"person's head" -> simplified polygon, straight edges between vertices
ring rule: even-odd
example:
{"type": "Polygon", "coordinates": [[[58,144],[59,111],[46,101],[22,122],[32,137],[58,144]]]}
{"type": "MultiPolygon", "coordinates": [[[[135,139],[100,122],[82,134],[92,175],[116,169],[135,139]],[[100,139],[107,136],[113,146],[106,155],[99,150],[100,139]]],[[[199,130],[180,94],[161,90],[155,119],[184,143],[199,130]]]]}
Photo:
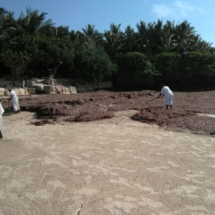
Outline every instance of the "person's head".
{"type": "Polygon", "coordinates": [[[10,92],[13,90],[10,88],[7,90],[10,92]]]}

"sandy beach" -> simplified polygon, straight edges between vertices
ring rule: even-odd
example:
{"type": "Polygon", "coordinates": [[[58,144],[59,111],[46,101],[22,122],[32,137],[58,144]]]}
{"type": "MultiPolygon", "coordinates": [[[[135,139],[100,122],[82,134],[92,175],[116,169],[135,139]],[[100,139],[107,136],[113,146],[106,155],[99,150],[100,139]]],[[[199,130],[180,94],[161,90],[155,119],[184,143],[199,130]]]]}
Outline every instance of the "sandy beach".
{"type": "Polygon", "coordinates": [[[92,215],[155,214],[177,215],[204,214],[215,214],[215,153],[214,148],[215,138],[209,136],[163,130],[156,125],[150,125],[131,120],[130,117],[138,111],[126,111],[116,112],[114,118],[91,122],[71,123],[62,122],[52,125],[35,126],[28,123],[37,121],[34,117],[34,113],[23,112],[9,116],[4,116],[4,139],[0,140],[0,214],[39,215],[43,214],[82,215],[92,215]]]}

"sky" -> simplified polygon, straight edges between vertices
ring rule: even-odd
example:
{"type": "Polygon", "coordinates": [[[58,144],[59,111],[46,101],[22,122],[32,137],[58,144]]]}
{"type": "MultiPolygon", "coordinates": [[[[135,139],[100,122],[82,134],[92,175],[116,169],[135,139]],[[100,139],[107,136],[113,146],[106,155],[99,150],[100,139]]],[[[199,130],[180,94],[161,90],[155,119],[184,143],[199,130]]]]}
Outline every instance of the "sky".
{"type": "Polygon", "coordinates": [[[15,18],[18,18],[21,12],[25,13],[26,7],[30,7],[34,10],[39,10],[39,12],[48,12],[46,19],[51,19],[56,26],[64,25],[62,26],[69,26],[70,30],[81,30],[89,24],[95,25],[95,27],[99,32],[103,32],[109,29],[111,23],[121,24],[121,30],[123,30],[130,24],[136,31],[136,25],[141,21],[148,23],[153,22],[157,22],[158,19],[163,20],[163,24],[168,20],[173,21],[177,24],[186,20],[195,28],[196,33],[200,34],[202,39],[213,44],[215,48],[215,0],[0,0],[0,6],[9,11],[13,11],[15,14],[15,18]]]}

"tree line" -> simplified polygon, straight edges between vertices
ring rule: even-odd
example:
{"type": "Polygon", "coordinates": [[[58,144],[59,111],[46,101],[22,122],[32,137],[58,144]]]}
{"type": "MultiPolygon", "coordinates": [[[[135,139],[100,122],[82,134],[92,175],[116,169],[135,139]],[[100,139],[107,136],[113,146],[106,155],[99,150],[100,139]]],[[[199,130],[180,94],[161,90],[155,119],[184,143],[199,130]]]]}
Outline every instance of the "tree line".
{"type": "Polygon", "coordinates": [[[53,74],[59,77],[67,77],[80,79],[84,81],[91,82],[110,80],[119,85],[125,87],[146,85],[161,82],[189,80],[195,79],[210,78],[215,76],[215,49],[210,42],[204,41],[187,20],[177,24],[174,22],[157,20],[157,22],[146,23],[143,21],[138,22],[135,29],[129,25],[122,31],[121,25],[112,23],[109,29],[103,32],[99,32],[94,25],[88,24],[79,31],[69,30],[69,26],[55,26],[51,19],[46,19],[47,13],[27,8],[24,14],[22,11],[18,18],[15,18],[13,12],[0,8],[0,67],[3,74],[11,74],[13,78],[26,77],[39,77],[53,74]]]}

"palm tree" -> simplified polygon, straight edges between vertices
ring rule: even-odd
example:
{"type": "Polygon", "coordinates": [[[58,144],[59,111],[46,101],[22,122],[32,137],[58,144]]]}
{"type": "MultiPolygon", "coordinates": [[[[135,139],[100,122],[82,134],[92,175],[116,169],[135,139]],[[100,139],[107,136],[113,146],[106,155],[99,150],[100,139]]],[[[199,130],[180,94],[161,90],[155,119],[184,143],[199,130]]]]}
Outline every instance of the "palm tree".
{"type": "Polygon", "coordinates": [[[139,21],[141,22],[137,23],[136,28],[137,26],[137,46],[138,52],[145,53],[146,53],[149,48],[150,44],[149,36],[148,27],[144,21],[139,21]]]}
{"type": "Polygon", "coordinates": [[[19,18],[18,18],[17,22],[20,27],[21,33],[32,35],[40,33],[42,33],[46,34],[50,32],[50,28],[54,25],[53,24],[51,19],[45,20],[47,13],[43,12],[41,13],[40,14],[38,10],[31,10],[30,6],[29,8],[26,8],[26,14],[22,13],[24,12],[21,13],[19,18]]]}
{"type": "Polygon", "coordinates": [[[194,46],[195,50],[195,51],[202,52],[200,51],[210,50],[212,46],[212,43],[204,41],[205,40],[199,39],[195,44],[194,46]]]}
{"type": "Polygon", "coordinates": [[[114,58],[121,54],[121,50],[122,52],[123,38],[123,34],[120,28],[121,24],[117,25],[113,23],[110,26],[110,30],[106,31],[105,30],[104,37],[105,49],[106,51],[109,55],[111,59],[116,59],[114,58]]]}
{"type": "Polygon", "coordinates": [[[163,26],[163,22],[162,21],[158,19],[158,21],[148,25],[148,35],[150,43],[150,51],[154,56],[154,54],[158,54],[160,52],[159,47],[161,46],[162,42],[161,38],[163,26]]]}
{"type": "Polygon", "coordinates": [[[175,42],[174,37],[175,35],[170,33],[170,31],[165,31],[167,32],[163,32],[161,37],[161,41],[162,43],[160,47],[162,51],[169,52],[171,51],[176,47],[174,46],[175,42]]]}
{"type": "Polygon", "coordinates": [[[73,30],[69,32],[69,36],[71,40],[75,45],[76,46],[84,45],[86,41],[85,35],[81,32],[79,31],[75,31],[73,30]]]}
{"type": "Polygon", "coordinates": [[[6,11],[4,8],[0,8],[0,38],[1,44],[6,38],[10,38],[9,37],[12,33],[16,31],[16,25],[13,17],[13,13],[11,12],[6,11]]]}
{"type": "Polygon", "coordinates": [[[122,48],[124,53],[131,52],[135,51],[136,48],[137,36],[133,28],[129,25],[126,28],[124,33],[123,34],[123,48],[122,48]]]}
{"type": "Polygon", "coordinates": [[[174,45],[177,51],[177,52],[181,53],[183,52],[191,49],[191,46],[195,33],[194,27],[192,27],[189,25],[191,24],[186,21],[183,22],[175,27],[175,35],[174,37],[175,41],[174,45]]]}
{"type": "Polygon", "coordinates": [[[51,35],[53,35],[57,37],[61,38],[65,37],[64,38],[66,37],[67,38],[71,37],[69,35],[69,27],[67,26],[62,26],[62,25],[58,27],[51,27],[50,29],[51,31],[51,35]]]}
{"type": "Polygon", "coordinates": [[[175,47],[176,42],[174,38],[175,37],[174,28],[175,28],[174,26],[174,22],[167,21],[165,25],[163,26],[161,34],[161,44],[160,49],[163,51],[168,52],[173,51],[173,50],[175,47]]]}
{"type": "Polygon", "coordinates": [[[95,29],[95,25],[91,25],[89,23],[86,27],[85,25],[85,28],[82,28],[83,34],[84,34],[86,38],[86,42],[87,44],[95,47],[97,46],[101,46],[103,41],[102,38],[102,34],[98,32],[99,31],[95,29]]]}

